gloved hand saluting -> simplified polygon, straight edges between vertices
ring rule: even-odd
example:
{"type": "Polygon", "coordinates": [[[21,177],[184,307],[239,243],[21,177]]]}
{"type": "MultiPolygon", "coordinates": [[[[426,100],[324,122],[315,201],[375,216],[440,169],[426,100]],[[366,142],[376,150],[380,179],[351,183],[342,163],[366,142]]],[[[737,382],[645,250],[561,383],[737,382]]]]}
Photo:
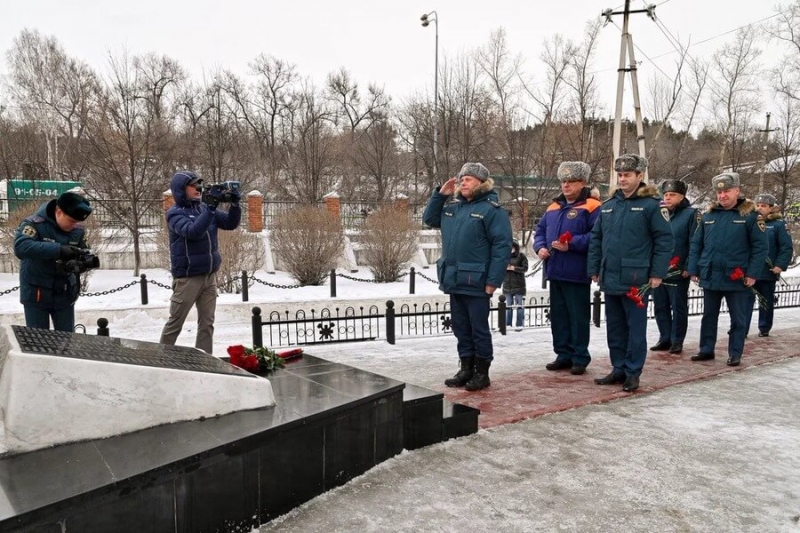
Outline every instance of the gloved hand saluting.
{"type": "Polygon", "coordinates": [[[59,256],[60,259],[69,260],[74,259],[79,255],[79,250],[77,247],[69,245],[60,245],[60,249],[59,256]]]}

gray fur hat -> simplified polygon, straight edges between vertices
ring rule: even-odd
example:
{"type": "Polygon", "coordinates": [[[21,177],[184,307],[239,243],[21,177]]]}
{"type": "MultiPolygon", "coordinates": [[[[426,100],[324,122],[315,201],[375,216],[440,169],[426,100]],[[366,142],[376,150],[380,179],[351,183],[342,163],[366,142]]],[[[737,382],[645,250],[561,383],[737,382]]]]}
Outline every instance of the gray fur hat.
{"type": "Polygon", "coordinates": [[[467,162],[462,167],[457,176],[457,178],[461,178],[464,176],[471,176],[483,182],[485,182],[490,176],[489,170],[482,164],[477,162],[467,162]]]}
{"type": "Polygon", "coordinates": [[[740,178],[738,173],[732,172],[726,172],[712,178],[712,187],[715,191],[726,190],[736,187],[740,187],[740,178]]]}
{"type": "Polygon", "coordinates": [[[560,181],[560,182],[575,181],[588,181],[591,173],[591,167],[586,163],[579,161],[567,161],[561,163],[558,168],[557,175],[560,181]]]}
{"type": "Polygon", "coordinates": [[[646,157],[635,154],[623,154],[615,160],[614,168],[615,172],[635,172],[644,173],[648,165],[648,161],[646,157]]]}
{"type": "Polygon", "coordinates": [[[660,189],[662,193],[673,192],[681,194],[685,196],[688,189],[687,184],[679,180],[664,180],[660,185],[660,189]]]}
{"type": "Polygon", "coordinates": [[[760,194],[756,196],[755,201],[757,203],[762,203],[767,205],[772,206],[776,205],[777,201],[774,195],[763,193],[765,194],[760,194]]]}

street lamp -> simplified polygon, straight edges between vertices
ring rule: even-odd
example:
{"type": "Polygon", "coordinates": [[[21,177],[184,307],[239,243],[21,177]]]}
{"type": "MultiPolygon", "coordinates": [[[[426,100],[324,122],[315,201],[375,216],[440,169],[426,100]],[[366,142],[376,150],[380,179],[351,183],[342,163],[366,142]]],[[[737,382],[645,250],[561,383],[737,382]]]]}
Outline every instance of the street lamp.
{"type": "Polygon", "coordinates": [[[433,166],[434,180],[438,180],[437,158],[438,136],[438,15],[436,11],[432,11],[421,16],[422,26],[427,27],[432,20],[435,24],[435,68],[434,91],[433,149],[433,166]]]}

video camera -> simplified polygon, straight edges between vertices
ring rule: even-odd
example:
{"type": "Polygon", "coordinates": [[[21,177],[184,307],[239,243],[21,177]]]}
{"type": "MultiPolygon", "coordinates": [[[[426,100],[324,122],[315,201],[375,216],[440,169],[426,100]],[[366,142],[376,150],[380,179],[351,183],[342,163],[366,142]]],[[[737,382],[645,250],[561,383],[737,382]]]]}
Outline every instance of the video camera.
{"type": "Polygon", "coordinates": [[[98,257],[92,253],[90,249],[78,249],[78,258],[67,260],[60,259],[55,262],[59,271],[67,274],[72,273],[79,274],[95,268],[99,268],[100,264],[98,257]]]}
{"type": "Polygon", "coordinates": [[[206,204],[233,203],[239,199],[240,181],[226,181],[218,184],[203,185],[202,192],[201,201],[206,204]]]}

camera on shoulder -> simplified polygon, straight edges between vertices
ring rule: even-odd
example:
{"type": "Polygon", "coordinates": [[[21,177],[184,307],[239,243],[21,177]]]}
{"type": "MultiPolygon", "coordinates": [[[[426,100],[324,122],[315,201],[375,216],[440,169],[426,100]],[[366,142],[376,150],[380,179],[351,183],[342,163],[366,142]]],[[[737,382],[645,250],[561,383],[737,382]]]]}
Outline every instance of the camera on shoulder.
{"type": "Polygon", "coordinates": [[[239,197],[240,181],[226,181],[218,184],[203,185],[202,190],[201,201],[206,204],[231,203],[238,201],[239,197]]]}
{"type": "Polygon", "coordinates": [[[56,261],[57,269],[61,272],[67,274],[79,274],[95,268],[99,268],[100,264],[99,258],[89,249],[77,249],[77,258],[66,260],[61,259],[56,261]]]}

